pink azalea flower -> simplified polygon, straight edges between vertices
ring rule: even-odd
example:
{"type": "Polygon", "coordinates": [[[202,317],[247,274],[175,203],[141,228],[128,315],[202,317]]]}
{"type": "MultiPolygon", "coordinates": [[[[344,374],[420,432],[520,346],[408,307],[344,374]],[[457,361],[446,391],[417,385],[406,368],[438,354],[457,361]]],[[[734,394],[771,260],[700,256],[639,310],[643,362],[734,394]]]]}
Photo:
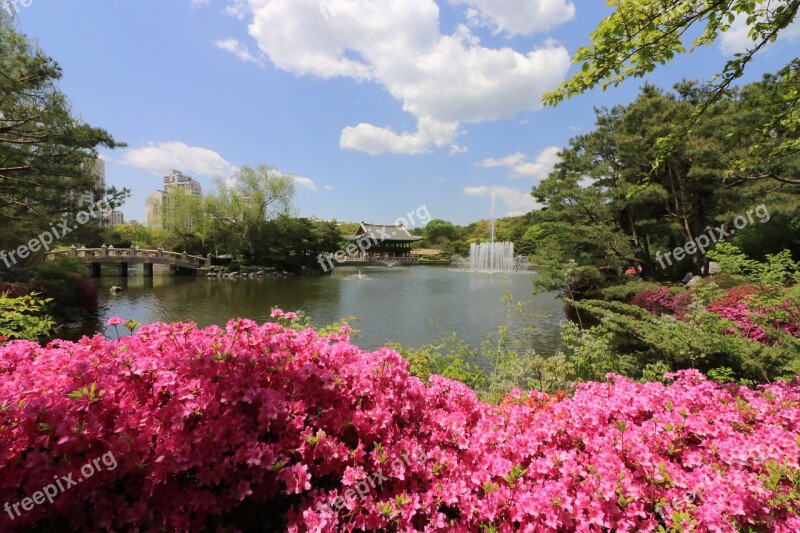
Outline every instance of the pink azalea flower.
{"type": "Polygon", "coordinates": [[[397,530],[477,531],[490,525],[501,531],[652,531],[676,518],[698,531],[798,531],[800,519],[791,483],[800,470],[797,436],[800,432],[800,379],[752,389],[719,385],[693,369],[669,374],[670,383],[638,383],[612,373],[604,383],[578,383],[570,395],[516,390],[498,405],[483,403],[466,385],[435,375],[427,383],[409,374],[409,363],[390,348],[367,353],[340,336],[335,343],[310,329],[299,334],[277,323],[233,320],[225,327],[190,328],[185,324],[149,324],[121,342],[86,336],[80,342],[54,341],[43,347],[25,340],[0,347],[0,496],[0,501],[14,502],[70,475],[77,479],[83,465],[94,465],[94,474],[50,504],[13,517],[0,512],[0,531],[35,528],[38,523],[69,523],[73,529],[145,529],[153,524],[170,531],[199,531],[212,523],[231,530],[255,508],[282,509],[273,519],[288,531],[397,530]],[[99,458],[113,451],[115,467],[99,458]]]}

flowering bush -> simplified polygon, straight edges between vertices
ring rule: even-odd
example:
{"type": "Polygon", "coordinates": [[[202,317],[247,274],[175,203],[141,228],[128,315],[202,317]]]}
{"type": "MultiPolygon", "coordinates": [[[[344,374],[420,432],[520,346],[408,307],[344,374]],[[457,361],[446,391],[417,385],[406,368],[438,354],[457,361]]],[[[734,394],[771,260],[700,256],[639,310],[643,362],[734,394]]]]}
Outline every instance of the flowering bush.
{"type": "Polygon", "coordinates": [[[729,289],[724,297],[714,302],[709,306],[709,310],[717,314],[722,318],[734,322],[734,326],[729,331],[766,344],[772,344],[776,341],[770,330],[778,329],[795,337],[800,337],[800,326],[798,322],[798,305],[790,298],[784,299],[783,291],[777,291],[766,288],[760,292],[758,288],[750,285],[743,285],[729,289]],[[773,305],[762,305],[758,296],[767,299],[772,295],[773,305]]]}
{"type": "Polygon", "coordinates": [[[0,282],[0,294],[4,294],[10,298],[18,298],[27,295],[29,291],[24,288],[8,282],[0,282]]]}
{"type": "Polygon", "coordinates": [[[692,295],[690,291],[681,291],[676,294],[672,294],[667,286],[662,286],[657,289],[648,288],[642,291],[631,298],[629,303],[647,310],[655,314],[665,314],[674,315],[680,319],[684,318],[692,301],[692,295]]]}
{"type": "Polygon", "coordinates": [[[63,314],[64,308],[71,307],[78,308],[89,315],[96,312],[98,308],[98,298],[97,289],[93,281],[82,273],[86,269],[73,260],[61,260],[47,263],[39,267],[34,273],[34,279],[30,287],[45,296],[53,299],[53,312],[58,315],[63,314]]]}
{"type": "Polygon", "coordinates": [[[480,531],[578,530],[653,531],[660,527],[728,531],[753,529],[792,532],[800,530],[800,440],[800,382],[771,384],[756,391],[713,383],[694,370],[671,375],[672,383],[637,383],[609,374],[609,383],[583,383],[571,397],[514,391],[499,407],[483,403],[464,385],[435,375],[426,383],[408,374],[408,363],[386,347],[370,354],[349,343],[346,330],[323,337],[311,329],[297,331],[279,324],[238,320],[198,330],[193,324],[151,324],[122,339],[86,338],[77,343],[56,340],[45,347],[26,341],[14,341],[0,349],[0,502],[17,502],[96,457],[111,451],[119,464],[115,470],[99,472],[56,499],[18,516],[2,512],[1,531],[36,523],[43,530],[137,530],[192,531],[224,529],[310,531],[480,531]]]}

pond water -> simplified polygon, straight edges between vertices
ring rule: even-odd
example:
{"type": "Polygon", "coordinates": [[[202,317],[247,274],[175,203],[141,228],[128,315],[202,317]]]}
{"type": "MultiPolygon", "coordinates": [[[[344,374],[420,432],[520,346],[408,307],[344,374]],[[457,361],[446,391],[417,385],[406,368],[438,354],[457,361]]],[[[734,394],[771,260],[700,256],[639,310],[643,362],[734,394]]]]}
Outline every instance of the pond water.
{"type": "Polygon", "coordinates": [[[245,317],[260,322],[267,321],[274,306],[287,311],[303,310],[318,327],[351,316],[359,317],[350,325],[361,332],[352,340],[364,349],[372,350],[390,341],[416,347],[433,341],[453,332],[473,346],[478,346],[487,331],[493,331],[508,320],[510,307],[502,301],[504,293],[509,293],[515,302],[526,301],[525,309],[534,317],[510,319],[513,324],[531,323],[536,327],[535,348],[542,354],[553,353],[560,345],[559,324],[565,315],[563,302],[556,293],[532,294],[532,273],[495,274],[459,272],[444,267],[424,266],[385,268],[337,268],[331,275],[252,279],[207,279],[203,277],[170,277],[167,272],[157,269],[154,278],[143,278],[140,267],[131,269],[128,279],[105,275],[97,280],[101,308],[99,318],[86,333],[103,332],[111,338],[116,338],[113,328],[105,328],[105,321],[113,315],[143,323],[187,321],[194,320],[200,326],[215,324],[224,325],[230,318],[245,317]],[[109,289],[115,285],[122,287],[121,293],[111,294],[109,289]]]}

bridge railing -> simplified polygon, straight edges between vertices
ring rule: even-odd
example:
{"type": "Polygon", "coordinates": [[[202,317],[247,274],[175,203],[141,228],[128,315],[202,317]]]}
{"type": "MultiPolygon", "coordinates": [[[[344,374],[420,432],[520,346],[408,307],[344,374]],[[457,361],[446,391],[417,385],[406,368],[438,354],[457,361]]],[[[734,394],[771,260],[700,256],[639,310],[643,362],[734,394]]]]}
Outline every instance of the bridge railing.
{"type": "Polygon", "coordinates": [[[197,267],[201,267],[210,263],[206,257],[190,255],[185,252],[181,253],[163,250],[162,248],[154,249],[143,249],[135,247],[127,248],[118,248],[104,245],[99,248],[78,248],[74,246],[67,250],[50,251],[45,254],[48,261],[61,257],[78,259],[88,263],[93,259],[115,259],[122,263],[126,259],[149,259],[156,263],[163,263],[167,264],[180,262],[192,264],[197,267]]]}

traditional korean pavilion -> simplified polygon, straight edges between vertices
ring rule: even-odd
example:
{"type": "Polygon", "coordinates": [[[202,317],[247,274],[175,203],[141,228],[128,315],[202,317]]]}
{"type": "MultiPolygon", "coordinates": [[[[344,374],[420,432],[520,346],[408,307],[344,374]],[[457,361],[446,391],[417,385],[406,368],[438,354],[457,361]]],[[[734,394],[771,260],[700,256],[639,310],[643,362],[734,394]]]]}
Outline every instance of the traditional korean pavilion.
{"type": "Polygon", "coordinates": [[[420,241],[422,237],[411,235],[403,225],[385,225],[369,224],[362,222],[354,235],[345,238],[358,246],[360,255],[366,260],[394,260],[407,261],[411,259],[411,246],[413,242],[420,241]]]}

